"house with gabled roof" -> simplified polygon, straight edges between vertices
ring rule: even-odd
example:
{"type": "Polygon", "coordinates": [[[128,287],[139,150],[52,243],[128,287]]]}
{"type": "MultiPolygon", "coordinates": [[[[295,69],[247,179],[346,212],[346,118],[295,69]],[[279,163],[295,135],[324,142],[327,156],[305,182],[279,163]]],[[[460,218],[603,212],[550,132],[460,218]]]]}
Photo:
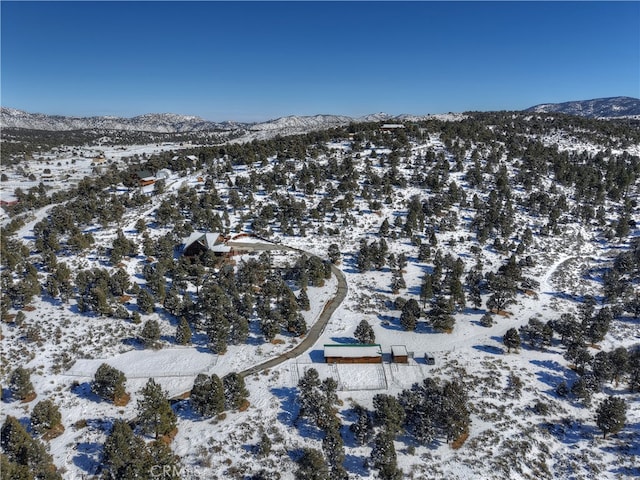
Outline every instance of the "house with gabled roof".
{"type": "Polygon", "coordinates": [[[226,243],[227,239],[222,234],[210,232],[209,233],[197,232],[193,232],[191,235],[183,240],[183,255],[189,257],[197,256],[208,251],[212,251],[215,255],[226,256],[231,253],[231,248],[226,243]]]}

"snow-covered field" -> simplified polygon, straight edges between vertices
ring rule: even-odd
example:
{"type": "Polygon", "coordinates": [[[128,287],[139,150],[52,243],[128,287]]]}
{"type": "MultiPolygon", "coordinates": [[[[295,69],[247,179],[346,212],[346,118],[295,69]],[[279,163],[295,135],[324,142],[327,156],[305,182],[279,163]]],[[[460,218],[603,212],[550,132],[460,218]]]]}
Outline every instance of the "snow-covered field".
{"type": "MultiPolygon", "coordinates": [[[[420,188],[395,189],[392,204],[385,203],[378,212],[370,212],[364,199],[356,198],[356,223],[332,235],[280,236],[283,244],[325,258],[329,243],[338,244],[343,255],[341,265],[350,291],[315,344],[302,355],[246,378],[250,407],[244,412],[228,411],[223,418],[203,419],[193,412],[187,400],[174,403],[178,418],[178,433],[170,446],[181,459],[182,478],[247,478],[263,468],[282,480],[294,479],[296,454],[305,446],[321,449],[321,432],[297,420],[296,385],[308,368],[316,368],[321,378],[332,377],[337,381],[346,451],[345,465],[352,478],[374,479],[377,472],[366,465],[372,447],[357,445],[347,426],[354,421],[353,406],[357,404],[370,408],[376,393],[395,395],[426,378],[460,379],[469,387],[471,422],[469,437],[459,450],[442,441],[429,446],[415,445],[409,438],[397,438],[398,465],[408,479],[512,479],[549,478],[583,479],[628,478],[640,475],[640,394],[630,393],[624,384],[607,383],[601,393],[595,393],[590,407],[570,399],[561,399],[554,390],[563,380],[570,385],[577,377],[563,357],[565,349],[556,342],[542,351],[524,347],[508,354],[501,340],[508,329],[525,325],[533,317],[546,322],[577,311],[575,296],[602,294],[600,280],[586,278],[585,270],[600,262],[610,262],[617,251],[601,241],[595,228],[573,223],[563,225],[563,235],[536,236],[529,252],[535,265],[526,274],[540,283],[534,296],[520,294],[505,316],[496,315],[494,325],[487,328],[479,324],[485,309],[466,308],[455,314],[456,324],[452,333],[437,333],[421,320],[415,332],[403,331],[393,302],[398,296],[391,291],[392,272],[389,268],[361,273],[354,266],[360,238],[375,239],[382,220],[406,211],[406,203],[420,188]],[[384,354],[381,365],[330,365],[323,363],[323,344],[352,342],[354,329],[363,318],[370,322],[384,354]],[[608,394],[623,395],[628,405],[626,427],[617,435],[604,439],[595,424],[595,406],[608,394]],[[407,365],[390,362],[390,345],[405,345],[412,356],[407,365]],[[271,455],[258,458],[253,449],[263,431],[274,441],[271,455]],[[426,365],[425,352],[435,356],[435,365],[426,365]],[[544,413],[534,408],[538,402],[548,406],[544,413]],[[521,380],[521,387],[513,387],[514,376],[521,380]]],[[[53,458],[65,479],[93,478],[100,470],[102,446],[115,418],[134,419],[138,392],[153,377],[173,397],[190,390],[196,374],[238,372],[285,353],[299,343],[299,338],[277,335],[278,342],[264,342],[253,330],[246,345],[230,345],[225,355],[215,355],[197,337],[192,346],[178,347],[174,338],[176,319],[161,310],[149,316],[161,322],[161,349],[149,350],[132,341],[142,327],[125,321],[80,314],[73,299],[68,305],[44,296],[34,300],[22,326],[1,323],[3,386],[10,371],[20,365],[29,368],[38,399],[27,404],[9,399],[2,402],[2,421],[9,414],[26,423],[35,402],[49,397],[59,406],[66,431],[48,443],[53,458]],[[124,371],[131,400],[124,408],[103,401],[91,392],[89,382],[102,362],[124,371]],[[41,331],[39,340],[26,342],[24,336],[28,327],[35,327],[41,331]]],[[[61,178],[71,171],[71,179],[93,174],[95,152],[82,150],[72,159],[56,152],[43,154],[44,162],[34,162],[29,169],[39,179],[44,168],[50,168],[56,189],[66,188],[61,178]]],[[[407,287],[400,296],[418,299],[421,279],[432,263],[418,261],[415,248],[406,237],[388,241],[391,254],[406,253],[409,260],[404,275],[407,287]]],[[[640,324],[629,316],[614,320],[607,337],[590,354],[640,343],[640,324]]],[[[438,233],[438,246],[462,259],[467,272],[477,261],[469,249],[475,245],[463,220],[459,230],[438,233]]],[[[336,294],[337,281],[334,275],[323,287],[309,287],[311,309],[303,314],[309,326],[317,320],[325,304],[336,294]]],[[[124,158],[178,149],[175,145],[103,148],[105,157],[117,163],[124,158]]],[[[150,221],[163,196],[157,196],[144,208],[126,213],[122,230],[141,240],[133,225],[140,218],[150,221]]],[[[48,214],[50,206],[30,213],[17,236],[32,247],[34,225],[48,214]]],[[[547,144],[558,144],[561,149],[594,152],[600,148],[557,134],[544,139],[547,144]]],[[[200,172],[191,172],[186,178],[174,175],[166,181],[164,197],[186,186],[198,186],[200,172]]],[[[508,257],[489,246],[482,251],[485,270],[495,271],[508,257]]],[[[13,170],[3,188],[3,200],[16,187],[27,189],[33,184],[13,170]]],[[[63,260],[78,267],[103,266],[105,260],[95,251],[82,258],[63,260]]],[[[137,283],[145,283],[140,273],[145,257],[141,255],[122,262],[137,283]]],[[[413,148],[414,154],[445,149],[435,135],[413,148]]],[[[109,245],[116,230],[96,228],[96,244],[109,245]]],[[[276,264],[294,263],[297,255],[291,252],[273,252],[276,264]]],[[[362,151],[360,157],[388,155],[391,150],[383,145],[362,151]]],[[[328,145],[330,151],[350,153],[347,141],[328,145]]],[[[226,197],[229,191],[227,178],[216,183],[217,192],[226,197]]],[[[227,175],[231,181],[247,173],[243,165],[227,175]]],[[[459,219],[468,217],[470,207],[454,207],[459,219]]],[[[242,209],[230,215],[230,226],[239,223],[242,209]]],[[[450,178],[463,186],[463,173],[451,172],[450,178]]],[[[532,220],[518,212],[518,222],[528,223],[532,220]]],[[[165,231],[157,226],[150,234],[157,237],[165,231]]],[[[256,195],[258,202],[269,200],[264,192],[256,195]]],[[[634,146],[629,153],[637,155],[640,147],[634,146]]],[[[640,224],[637,208],[633,218],[640,224]]]]}

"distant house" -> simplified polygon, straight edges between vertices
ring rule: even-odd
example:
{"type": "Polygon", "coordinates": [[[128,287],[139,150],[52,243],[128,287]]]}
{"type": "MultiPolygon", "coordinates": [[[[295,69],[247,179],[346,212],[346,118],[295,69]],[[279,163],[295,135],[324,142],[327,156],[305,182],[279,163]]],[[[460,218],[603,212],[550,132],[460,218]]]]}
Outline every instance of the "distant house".
{"type": "Polygon", "coordinates": [[[405,126],[401,124],[384,124],[379,128],[384,132],[388,132],[405,128],[405,126]]]}
{"type": "Polygon", "coordinates": [[[197,256],[208,251],[212,252],[216,255],[223,256],[227,256],[231,254],[231,247],[227,246],[225,237],[218,233],[209,233],[195,232],[183,241],[183,255],[187,257],[197,256]]]}
{"type": "Polygon", "coordinates": [[[324,344],[324,358],[326,363],[382,363],[382,353],[380,344],[324,344]]]}
{"type": "Polygon", "coordinates": [[[408,363],[408,353],[405,345],[391,345],[391,354],[393,362],[398,363],[408,363]]]}
{"type": "Polygon", "coordinates": [[[138,186],[143,187],[149,185],[155,184],[156,179],[152,172],[145,170],[136,172],[135,176],[138,182],[138,186]]]}
{"type": "Polygon", "coordinates": [[[167,180],[166,179],[170,178],[171,174],[171,171],[168,169],[162,169],[157,172],[156,177],[157,180],[163,179],[167,180]]]}

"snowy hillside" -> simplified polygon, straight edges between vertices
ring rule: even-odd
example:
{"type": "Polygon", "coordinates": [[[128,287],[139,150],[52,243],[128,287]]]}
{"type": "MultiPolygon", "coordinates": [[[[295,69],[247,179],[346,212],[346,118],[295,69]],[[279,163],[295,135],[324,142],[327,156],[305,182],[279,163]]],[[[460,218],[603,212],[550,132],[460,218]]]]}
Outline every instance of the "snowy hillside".
{"type": "Polygon", "coordinates": [[[638,477],[640,452],[640,129],[625,122],[500,113],[392,118],[379,114],[355,125],[345,116],[288,117],[252,127],[252,134],[277,130],[290,135],[252,142],[57,148],[27,159],[21,153],[3,167],[1,370],[3,439],[3,469],[58,472],[60,478],[315,479],[612,479],[638,477]],[[358,353],[358,343],[380,344],[380,363],[325,363],[324,345],[358,353]],[[114,383],[121,371],[124,390],[100,388],[99,372],[107,368],[114,383]],[[147,409],[152,385],[160,385],[152,417],[147,409]],[[38,458],[18,455],[19,445],[28,445],[38,458]],[[387,122],[402,123],[402,128],[382,128],[387,122]],[[187,253],[185,238],[198,239],[187,253]]]}
{"type": "Polygon", "coordinates": [[[545,113],[560,113],[590,117],[602,117],[607,118],[612,117],[635,116],[640,115],[640,99],[628,97],[611,97],[580,101],[574,101],[551,104],[542,104],[531,107],[525,110],[526,112],[545,113]]]}

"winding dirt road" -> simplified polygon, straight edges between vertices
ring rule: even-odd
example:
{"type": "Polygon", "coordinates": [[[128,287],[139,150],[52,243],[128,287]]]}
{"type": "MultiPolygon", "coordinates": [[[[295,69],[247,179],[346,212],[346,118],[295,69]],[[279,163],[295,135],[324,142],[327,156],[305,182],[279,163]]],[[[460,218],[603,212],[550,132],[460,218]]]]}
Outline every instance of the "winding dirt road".
{"type": "MultiPolygon", "coordinates": [[[[346,297],[348,290],[346,279],[342,271],[334,265],[331,265],[332,272],[336,277],[338,281],[338,287],[335,296],[327,302],[317,320],[309,329],[302,341],[292,349],[280,355],[241,372],[238,373],[243,376],[251,375],[273,367],[302,354],[313,346],[323,332],[336,309],[337,309],[346,297]]],[[[259,250],[285,250],[298,252],[311,256],[315,256],[303,250],[291,247],[272,244],[259,244],[256,249],[259,250]]]]}

